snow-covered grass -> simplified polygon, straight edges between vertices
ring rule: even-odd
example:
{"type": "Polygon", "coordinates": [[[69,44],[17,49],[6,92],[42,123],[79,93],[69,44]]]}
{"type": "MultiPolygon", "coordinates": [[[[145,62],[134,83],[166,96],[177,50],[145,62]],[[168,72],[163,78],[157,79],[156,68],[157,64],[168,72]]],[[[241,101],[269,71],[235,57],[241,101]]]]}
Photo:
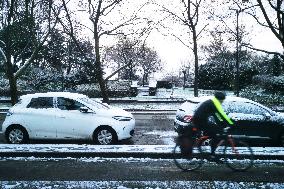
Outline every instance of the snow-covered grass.
{"type": "Polygon", "coordinates": [[[249,188],[260,189],[280,189],[284,188],[284,183],[278,183],[256,182],[243,182],[221,181],[1,181],[0,188],[3,189],[31,189],[29,188],[38,189],[60,189],[64,188],[69,189],[75,189],[79,188],[84,189],[100,189],[104,188],[127,189],[136,189],[140,188],[149,189],[165,189],[195,188],[200,189],[204,188],[217,189],[221,188],[232,189],[245,189],[249,188]]]}

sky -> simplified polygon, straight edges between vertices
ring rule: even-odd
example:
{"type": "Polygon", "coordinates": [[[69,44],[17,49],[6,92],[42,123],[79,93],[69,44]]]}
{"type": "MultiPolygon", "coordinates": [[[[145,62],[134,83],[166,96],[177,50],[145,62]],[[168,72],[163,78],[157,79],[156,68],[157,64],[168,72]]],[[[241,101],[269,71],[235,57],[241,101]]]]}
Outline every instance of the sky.
{"type": "MultiPolygon", "coordinates": [[[[163,74],[155,73],[160,77],[166,73],[176,75],[180,74],[181,70],[180,65],[187,63],[193,64],[194,60],[192,51],[171,35],[164,31],[161,33],[154,29],[153,29],[146,41],[149,47],[151,47],[157,51],[164,65],[163,74]]],[[[263,50],[283,52],[283,49],[280,43],[269,29],[265,29],[258,24],[250,17],[244,13],[240,13],[239,22],[240,25],[245,24],[247,29],[249,32],[247,38],[249,38],[252,45],[263,50]]],[[[114,25],[118,23],[122,16],[131,13],[135,10],[134,8],[140,7],[146,0],[139,1],[125,1],[129,3],[122,4],[120,8],[123,12],[116,12],[116,10],[104,18],[108,21],[108,26],[110,23],[114,25]]],[[[163,17],[162,13],[156,10],[156,9],[153,5],[151,6],[143,7],[140,11],[140,16],[153,19],[156,22],[163,17]]],[[[186,31],[184,27],[177,23],[168,20],[166,24],[170,27],[172,32],[176,34],[185,34],[186,31]]],[[[169,0],[154,0],[154,2],[163,4],[180,13],[178,5],[169,0]]],[[[202,26],[208,23],[210,28],[216,26],[217,22],[208,22],[203,18],[209,15],[203,14],[199,14],[202,15],[197,28],[199,31],[202,26]]],[[[110,45],[115,41],[115,37],[111,36],[101,37],[101,44],[110,45]]],[[[235,14],[232,14],[231,19],[228,23],[228,25],[232,31],[236,29],[235,22],[235,14]]],[[[199,41],[199,48],[202,44],[207,43],[211,40],[204,34],[199,41]]],[[[224,9],[228,9],[227,4],[219,7],[214,12],[222,12],[224,9]]],[[[82,19],[82,23],[92,28],[92,25],[88,19],[82,19]]],[[[201,52],[199,55],[202,63],[203,55],[201,52]]],[[[89,38],[92,39],[92,34],[88,34],[89,38]]],[[[230,47],[235,48],[235,42],[230,47]]],[[[214,2],[216,1],[212,0],[210,1],[214,2]]]]}

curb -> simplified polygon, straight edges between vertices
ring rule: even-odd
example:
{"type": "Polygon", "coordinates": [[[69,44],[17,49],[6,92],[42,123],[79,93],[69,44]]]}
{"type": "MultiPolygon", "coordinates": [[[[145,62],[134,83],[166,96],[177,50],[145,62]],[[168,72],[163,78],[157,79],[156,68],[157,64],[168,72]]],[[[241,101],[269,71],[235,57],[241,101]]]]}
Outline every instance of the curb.
{"type": "MultiPolygon", "coordinates": [[[[0,144],[0,157],[17,157],[56,158],[65,158],[70,157],[74,158],[89,157],[119,158],[142,158],[165,159],[172,159],[176,157],[173,153],[174,145],[87,145],[65,144],[61,144],[57,145],[53,144],[26,144],[20,145],[4,144],[0,144]]],[[[255,159],[264,160],[284,160],[284,148],[282,147],[277,148],[273,147],[253,147],[254,155],[255,159]]],[[[245,151],[242,157],[246,156],[245,151]]],[[[223,157],[220,154],[219,157],[223,157]]]]}

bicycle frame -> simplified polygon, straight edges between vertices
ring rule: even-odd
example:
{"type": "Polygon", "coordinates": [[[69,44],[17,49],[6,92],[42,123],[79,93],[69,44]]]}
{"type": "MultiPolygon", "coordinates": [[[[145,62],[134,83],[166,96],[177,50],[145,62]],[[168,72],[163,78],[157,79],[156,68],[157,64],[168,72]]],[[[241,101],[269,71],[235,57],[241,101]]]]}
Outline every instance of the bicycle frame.
{"type": "MultiPolygon", "coordinates": [[[[235,143],[233,138],[232,135],[223,135],[222,138],[225,137],[226,137],[227,140],[232,148],[235,154],[236,152],[238,155],[238,152],[235,147],[235,143]]],[[[196,144],[199,144],[206,140],[211,138],[210,136],[206,135],[198,137],[196,139],[196,144]]],[[[223,143],[224,145],[225,139],[220,139],[220,141],[218,142],[216,147],[218,147],[222,145],[223,143]]]]}

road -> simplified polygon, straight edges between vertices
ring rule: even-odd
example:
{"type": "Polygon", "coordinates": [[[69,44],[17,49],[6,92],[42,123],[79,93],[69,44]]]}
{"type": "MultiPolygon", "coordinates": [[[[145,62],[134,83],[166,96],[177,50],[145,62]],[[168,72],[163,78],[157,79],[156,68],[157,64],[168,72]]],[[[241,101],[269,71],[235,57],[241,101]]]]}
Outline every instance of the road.
{"type": "MultiPolygon", "coordinates": [[[[257,161],[253,168],[246,172],[234,172],[225,166],[213,163],[207,163],[199,170],[195,172],[183,172],[177,168],[171,159],[129,158],[67,158],[63,159],[57,158],[38,158],[30,157],[28,158],[0,158],[0,188],[10,188],[14,185],[16,186],[12,188],[81,188],[83,184],[85,188],[118,188],[122,186],[130,188],[190,188],[195,187],[208,188],[217,188],[224,187],[224,181],[228,189],[233,182],[233,186],[241,186],[238,188],[248,188],[248,184],[255,188],[262,187],[271,188],[276,185],[279,188],[284,187],[284,161],[278,161],[271,162],[265,161],[257,161]],[[99,184],[102,187],[93,187],[99,184]],[[83,183],[78,181],[85,181],[83,183]]],[[[173,128],[173,118],[174,114],[135,113],[136,123],[136,133],[133,139],[121,142],[122,145],[127,144],[145,145],[158,144],[168,144],[173,142],[174,135],[173,128]]],[[[38,141],[44,143],[54,143],[49,141],[48,142],[38,141]]]]}
{"type": "Polygon", "coordinates": [[[93,158],[69,159],[40,159],[30,158],[24,159],[0,161],[0,180],[11,181],[150,181],[148,182],[158,181],[162,182],[169,181],[173,182],[184,181],[225,181],[236,182],[275,183],[284,183],[284,164],[272,163],[262,164],[257,164],[251,169],[246,172],[233,172],[224,165],[218,165],[214,163],[206,163],[200,170],[193,172],[182,172],[175,166],[172,160],[133,159],[115,159],[93,158]]]}

